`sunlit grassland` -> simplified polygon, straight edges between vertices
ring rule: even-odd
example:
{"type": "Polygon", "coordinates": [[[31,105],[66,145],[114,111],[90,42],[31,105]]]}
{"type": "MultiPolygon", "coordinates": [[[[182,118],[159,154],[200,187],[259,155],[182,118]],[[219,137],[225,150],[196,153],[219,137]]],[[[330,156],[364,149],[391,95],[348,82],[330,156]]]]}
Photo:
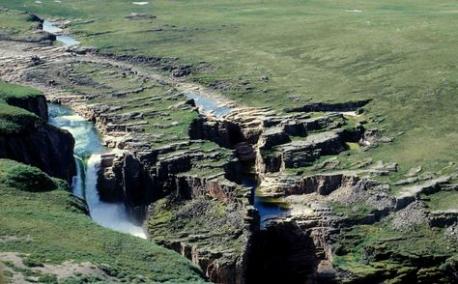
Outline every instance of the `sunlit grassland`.
{"type": "Polygon", "coordinates": [[[52,180],[45,174],[38,169],[11,161],[0,159],[0,238],[0,252],[15,252],[24,254],[35,263],[61,263],[65,261],[85,262],[89,261],[96,266],[107,265],[115,277],[119,277],[130,283],[140,274],[153,282],[192,283],[201,282],[200,272],[190,262],[174,252],[167,250],[152,243],[132,236],[115,232],[97,225],[87,216],[72,205],[73,201],[63,181],[52,180]]]}
{"type": "Polygon", "coordinates": [[[33,32],[36,27],[36,23],[29,21],[31,20],[30,16],[23,12],[15,10],[0,10],[1,15],[0,18],[0,39],[2,34],[8,34],[13,35],[25,34],[33,32]]]}
{"type": "Polygon", "coordinates": [[[0,81],[0,135],[18,133],[26,127],[33,126],[33,124],[39,121],[39,117],[32,113],[24,109],[14,106],[8,104],[8,101],[12,99],[26,99],[28,98],[42,95],[40,92],[31,88],[10,84],[0,81]]]}

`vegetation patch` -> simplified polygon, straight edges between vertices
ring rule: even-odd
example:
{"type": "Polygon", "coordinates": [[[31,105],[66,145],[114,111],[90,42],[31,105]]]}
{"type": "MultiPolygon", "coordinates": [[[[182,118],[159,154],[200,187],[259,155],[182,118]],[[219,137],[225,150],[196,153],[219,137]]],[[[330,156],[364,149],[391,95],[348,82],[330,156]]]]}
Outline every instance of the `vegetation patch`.
{"type": "Polygon", "coordinates": [[[18,134],[25,130],[35,126],[40,120],[38,116],[22,108],[10,105],[8,104],[15,100],[24,100],[43,95],[35,89],[30,88],[7,83],[0,81],[0,135],[18,134]]]}
{"type": "Polygon", "coordinates": [[[0,169],[0,182],[6,186],[12,188],[19,189],[25,191],[34,191],[38,192],[49,191],[59,188],[55,181],[46,174],[37,168],[23,164],[18,163],[10,160],[6,160],[2,159],[0,163],[2,166],[0,169]]]}
{"type": "Polygon", "coordinates": [[[440,191],[431,195],[426,196],[427,202],[427,204],[431,210],[458,210],[458,191],[457,191],[451,190],[453,191],[440,191]]]}
{"type": "Polygon", "coordinates": [[[458,255],[458,251],[453,240],[448,238],[442,229],[433,229],[425,225],[417,225],[406,231],[401,232],[392,228],[388,219],[373,225],[359,225],[348,230],[341,235],[335,247],[333,264],[338,268],[352,273],[355,278],[366,280],[375,279],[390,279],[391,283],[399,283],[395,281],[404,281],[420,279],[426,271],[430,270],[429,281],[434,280],[438,283],[448,283],[454,276],[448,269],[446,264],[458,255]]]}
{"type": "Polygon", "coordinates": [[[26,35],[31,35],[36,30],[38,26],[38,22],[34,21],[35,20],[33,16],[29,14],[15,10],[11,10],[4,8],[0,6],[0,39],[5,38],[11,38],[13,39],[18,38],[22,38],[26,35]]]}
{"type": "MultiPolygon", "coordinates": [[[[156,1],[140,6],[124,0],[71,0],[59,2],[45,1],[41,4],[26,0],[14,1],[2,0],[0,5],[14,9],[33,12],[47,18],[64,18],[73,21],[70,28],[77,39],[85,45],[98,47],[102,53],[148,57],[177,58],[180,64],[189,64],[193,66],[189,79],[220,89],[228,96],[244,104],[282,108],[302,105],[310,101],[340,102],[359,99],[374,99],[366,108],[374,117],[369,127],[378,127],[388,136],[396,138],[394,142],[357,155],[364,157],[372,156],[376,159],[395,160],[404,168],[414,167],[419,163],[426,163],[423,167],[438,170],[451,160],[457,160],[456,151],[450,152],[457,135],[454,123],[456,116],[457,71],[450,62],[456,61],[457,18],[454,12],[458,9],[456,1],[449,0],[431,1],[406,0],[402,4],[394,0],[371,2],[356,0],[347,0],[337,3],[331,0],[319,1],[269,0],[262,3],[246,1],[241,2],[200,0],[190,1],[156,1]],[[134,22],[128,18],[132,13],[155,16],[138,18],[134,22]]],[[[4,18],[2,26],[17,25],[14,18],[4,18]]]]}
{"type": "Polygon", "coordinates": [[[185,238],[189,244],[198,244],[199,250],[205,250],[217,252],[223,250],[241,253],[243,249],[243,241],[241,238],[243,231],[243,216],[240,215],[240,210],[236,210],[236,204],[225,204],[221,202],[203,197],[198,197],[194,199],[180,202],[171,202],[171,199],[167,198],[156,201],[152,207],[152,212],[148,220],[148,230],[152,239],[163,243],[172,242],[180,238],[185,238]]]}
{"type": "MultiPolygon", "coordinates": [[[[89,217],[76,210],[71,210],[72,205],[70,195],[64,182],[52,181],[37,169],[7,160],[0,160],[0,222],[0,238],[8,241],[0,241],[0,252],[16,252],[28,255],[26,263],[33,267],[49,264],[60,264],[66,261],[73,261],[79,263],[88,261],[100,267],[105,263],[113,271],[117,271],[115,278],[132,283],[138,282],[141,278],[148,282],[198,283],[203,281],[199,270],[187,260],[175,253],[160,247],[149,241],[142,240],[132,236],[118,233],[94,224],[89,217]],[[45,185],[53,183],[56,188],[51,191],[41,192],[43,181],[45,185]],[[30,173],[28,182],[12,173],[18,170],[21,177],[23,173],[30,173]],[[15,181],[9,181],[11,176],[15,181]],[[40,185],[40,189],[33,188],[40,185]]],[[[54,276],[40,275],[48,280],[54,276]]],[[[67,283],[78,283],[73,280],[69,279],[67,283]]]]}

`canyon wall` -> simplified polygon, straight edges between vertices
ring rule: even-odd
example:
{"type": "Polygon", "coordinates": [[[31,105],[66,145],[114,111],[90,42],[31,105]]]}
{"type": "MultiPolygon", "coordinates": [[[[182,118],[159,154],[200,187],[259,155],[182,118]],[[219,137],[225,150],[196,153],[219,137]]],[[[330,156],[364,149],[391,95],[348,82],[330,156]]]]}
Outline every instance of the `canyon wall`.
{"type": "Polygon", "coordinates": [[[17,119],[18,124],[23,124],[18,132],[4,133],[0,135],[0,158],[12,159],[20,162],[38,167],[49,175],[63,179],[71,183],[72,179],[76,172],[75,162],[73,155],[74,140],[72,136],[69,132],[51,126],[46,123],[48,117],[46,101],[44,96],[34,96],[23,98],[7,98],[6,103],[28,110],[38,116],[32,120],[23,121],[17,119]]]}

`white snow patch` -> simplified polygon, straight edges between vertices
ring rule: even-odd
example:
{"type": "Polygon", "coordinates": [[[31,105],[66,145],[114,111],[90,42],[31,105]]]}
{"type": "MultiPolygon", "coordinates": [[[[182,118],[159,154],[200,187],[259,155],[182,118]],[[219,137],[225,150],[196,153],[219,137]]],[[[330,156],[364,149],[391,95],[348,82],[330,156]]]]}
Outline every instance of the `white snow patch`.
{"type": "Polygon", "coordinates": [[[354,9],[352,10],[345,10],[346,12],[355,13],[362,13],[363,11],[358,9],[354,9]]]}

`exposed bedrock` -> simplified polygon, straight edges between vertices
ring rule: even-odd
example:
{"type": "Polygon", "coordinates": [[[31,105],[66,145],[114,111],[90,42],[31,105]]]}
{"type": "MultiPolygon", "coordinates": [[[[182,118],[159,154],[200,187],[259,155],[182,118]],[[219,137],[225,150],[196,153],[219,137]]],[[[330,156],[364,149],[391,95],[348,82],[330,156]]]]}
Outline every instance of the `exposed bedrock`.
{"type": "Polygon", "coordinates": [[[278,177],[275,184],[263,185],[268,187],[269,191],[278,193],[283,196],[316,193],[322,195],[328,195],[337,189],[345,187],[348,188],[356,185],[360,180],[359,176],[340,173],[329,173],[325,174],[321,174],[299,177],[287,177],[289,176],[278,177]]]}
{"type": "Polygon", "coordinates": [[[434,211],[429,214],[429,222],[430,226],[435,227],[442,227],[440,228],[449,227],[458,224],[458,211],[456,210],[454,211],[434,211]]]}
{"type": "Polygon", "coordinates": [[[457,275],[458,262],[455,257],[448,255],[441,255],[425,252],[421,254],[410,253],[394,250],[387,249],[382,243],[380,245],[365,247],[365,253],[372,263],[390,263],[390,266],[386,267],[381,266],[370,273],[361,276],[357,276],[340,271],[338,278],[339,282],[359,284],[368,283],[456,283],[457,275]]]}
{"type": "Polygon", "coordinates": [[[160,57],[154,56],[132,55],[119,55],[102,51],[97,50],[97,53],[101,56],[105,56],[113,59],[119,61],[123,61],[135,64],[143,64],[158,68],[164,71],[169,72],[174,77],[182,77],[187,76],[194,72],[199,66],[195,66],[188,64],[181,64],[178,58],[174,57],[160,57]]]}
{"type": "Polygon", "coordinates": [[[203,270],[208,279],[215,283],[246,283],[246,273],[247,249],[250,245],[251,231],[258,227],[257,218],[257,213],[246,204],[240,203],[241,199],[234,199],[226,202],[216,201],[203,196],[179,201],[168,198],[157,201],[150,206],[150,217],[147,225],[151,239],[163,245],[176,251],[190,259],[203,270]]]}
{"type": "Polygon", "coordinates": [[[76,172],[76,168],[73,154],[74,140],[71,134],[67,132],[46,124],[43,122],[18,134],[0,135],[0,157],[11,159],[27,164],[35,166],[39,168],[48,174],[55,177],[61,178],[71,183],[72,179],[76,172]]]}
{"type": "Polygon", "coordinates": [[[248,252],[249,260],[247,263],[247,283],[336,283],[335,279],[337,272],[332,266],[327,258],[331,248],[327,245],[329,234],[327,228],[313,227],[313,223],[291,220],[283,220],[272,223],[264,230],[258,231],[253,234],[252,244],[248,252]]]}
{"type": "Polygon", "coordinates": [[[19,132],[4,133],[0,135],[0,158],[7,158],[38,167],[49,175],[63,179],[71,183],[72,179],[76,172],[76,167],[73,155],[74,139],[70,133],[47,124],[46,122],[48,117],[46,101],[44,96],[33,96],[22,98],[8,98],[6,102],[11,105],[22,108],[38,116],[34,118],[19,120],[17,121],[21,126],[19,132]]]}
{"type": "Polygon", "coordinates": [[[256,164],[257,168],[260,173],[275,172],[281,171],[287,168],[294,168],[308,166],[324,155],[335,155],[346,150],[345,140],[343,138],[343,131],[339,129],[329,131],[311,134],[303,139],[293,141],[270,148],[262,146],[258,148],[256,164]]]}
{"type": "Polygon", "coordinates": [[[261,131],[258,124],[254,128],[248,129],[243,127],[239,121],[226,119],[222,119],[200,115],[200,116],[191,123],[189,131],[189,135],[191,139],[201,139],[213,141],[221,146],[228,148],[232,148],[237,144],[241,142],[248,142],[252,144],[256,143],[258,137],[261,131]]]}
{"type": "MultiPolygon", "coordinates": [[[[100,169],[99,182],[99,189],[102,199],[108,201],[117,201],[122,200],[131,206],[141,206],[148,205],[155,200],[171,194],[184,199],[205,195],[224,201],[234,198],[236,184],[227,180],[224,176],[225,172],[212,176],[204,176],[189,172],[193,163],[206,158],[204,153],[196,152],[180,152],[175,155],[169,155],[166,157],[159,156],[161,151],[155,150],[148,152],[135,153],[125,152],[121,155],[107,154],[102,157],[102,164],[100,169]]],[[[226,166],[230,169],[230,164],[226,166]]]]}
{"type": "Polygon", "coordinates": [[[249,283],[305,283],[311,280],[313,274],[318,264],[318,258],[315,253],[316,249],[313,242],[310,237],[293,223],[284,222],[276,224],[269,227],[265,230],[259,231],[253,236],[251,249],[249,253],[248,272],[247,279],[249,283]]]}
{"type": "Polygon", "coordinates": [[[428,180],[421,184],[414,185],[401,188],[397,197],[396,203],[396,207],[398,210],[404,208],[411,203],[417,199],[422,194],[431,194],[440,191],[442,186],[450,181],[451,177],[449,176],[441,176],[434,179],[428,180]]]}
{"type": "Polygon", "coordinates": [[[324,155],[335,155],[347,149],[346,142],[359,142],[364,133],[364,128],[359,124],[353,127],[348,127],[344,116],[339,113],[326,113],[315,116],[303,113],[279,114],[267,109],[240,108],[223,117],[200,116],[194,120],[189,130],[189,134],[192,139],[203,139],[212,141],[224,147],[234,149],[237,156],[241,161],[255,161],[257,173],[277,172],[289,168],[296,168],[310,165],[324,155]]]}
{"type": "Polygon", "coordinates": [[[145,223],[151,239],[179,253],[188,258],[201,268],[210,281],[217,283],[245,283],[245,252],[253,229],[259,227],[257,213],[249,204],[250,192],[225,178],[225,171],[210,176],[192,171],[191,167],[202,160],[208,159],[208,154],[197,151],[188,151],[168,152],[164,148],[140,152],[125,152],[120,155],[106,155],[102,157],[101,173],[99,177],[99,190],[103,200],[122,201],[138,216],[142,213],[147,216],[145,223]]]}
{"type": "MultiPolygon", "coordinates": [[[[327,257],[329,249],[325,240],[328,233],[308,226],[314,226],[321,222],[318,217],[300,225],[294,223],[281,225],[277,228],[273,227],[267,232],[259,233],[259,215],[249,204],[250,191],[233,182],[240,182],[241,174],[245,173],[256,163],[258,173],[266,172],[269,156],[264,151],[278,153],[276,172],[286,169],[310,164],[322,155],[334,155],[346,150],[346,141],[358,140],[362,130],[345,128],[345,119],[342,114],[329,113],[314,117],[301,113],[281,115],[267,109],[246,108],[237,110],[221,118],[199,115],[190,126],[188,134],[192,140],[176,146],[167,146],[156,149],[121,144],[126,152],[122,155],[108,157],[102,168],[99,185],[102,198],[109,200],[122,200],[131,207],[148,207],[146,226],[153,240],[180,253],[199,265],[210,280],[217,283],[254,283],[251,277],[267,267],[266,280],[278,279],[269,272],[283,270],[278,275],[292,283],[299,283],[305,279],[327,281],[335,275],[327,257]],[[190,145],[199,140],[209,140],[232,150],[239,162],[225,161],[216,173],[209,176],[195,167],[218,153],[204,153],[200,150],[190,150],[190,145]],[[262,256],[267,246],[274,247],[282,240],[280,253],[286,258],[276,263],[272,256],[262,256]]],[[[353,186],[360,181],[357,177],[340,174],[311,177],[285,186],[281,195],[306,194],[311,190],[321,195],[331,194],[335,189],[353,186]]],[[[101,120],[107,121],[105,114],[101,120]]]]}

